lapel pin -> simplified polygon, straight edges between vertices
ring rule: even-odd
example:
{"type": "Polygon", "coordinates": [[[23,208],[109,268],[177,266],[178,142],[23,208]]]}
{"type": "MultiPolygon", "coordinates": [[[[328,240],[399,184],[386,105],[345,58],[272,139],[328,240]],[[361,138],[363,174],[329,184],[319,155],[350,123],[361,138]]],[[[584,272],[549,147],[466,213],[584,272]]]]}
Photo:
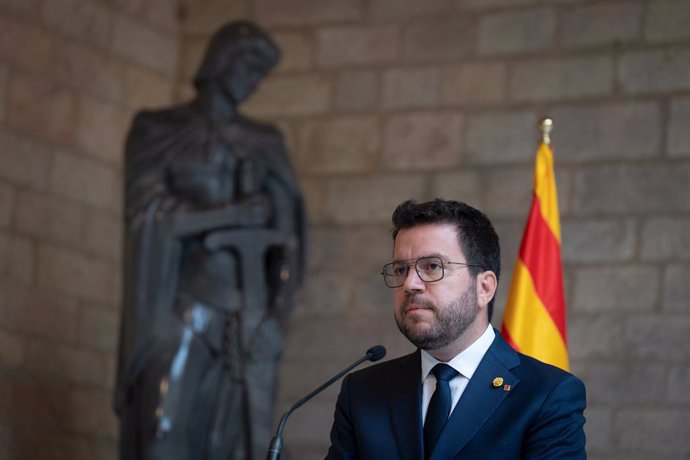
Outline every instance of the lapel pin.
{"type": "Polygon", "coordinates": [[[506,391],[506,392],[511,390],[511,385],[507,384],[503,386],[503,390],[506,391]]]}
{"type": "Polygon", "coordinates": [[[492,383],[493,387],[498,388],[502,386],[504,382],[504,379],[501,377],[497,377],[493,379],[492,383]]]}

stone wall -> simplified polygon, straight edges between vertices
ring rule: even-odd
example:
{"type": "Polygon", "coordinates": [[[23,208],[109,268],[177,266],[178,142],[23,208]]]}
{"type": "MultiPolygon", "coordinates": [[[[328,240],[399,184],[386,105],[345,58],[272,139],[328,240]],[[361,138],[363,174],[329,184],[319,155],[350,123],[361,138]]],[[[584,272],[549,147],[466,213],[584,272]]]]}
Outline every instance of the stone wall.
{"type": "MultiPolygon", "coordinates": [[[[279,412],[378,342],[386,346],[393,357],[412,350],[393,325],[390,294],[377,273],[390,256],[389,218],[394,205],[410,196],[422,200],[440,196],[466,201],[489,213],[502,237],[504,269],[494,322],[498,327],[530,199],[538,118],[547,113],[555,119],[554,143],[561,213],[572,369],[588,384],[588,448],[590,459],[690,459],[690,397],[690,303],[690,47],[690,1],[679,0],[0,0],[0,459],[114,459],[117,427],[110,406],[120,301],[122,145],[133,111],[190,97],[188,84],[211,32],[228,20],[247,17],[266,27],[285,50],[281,65],[247,104],[247,113],[277,123],[286,135],[309,206],[311,247],[307,282],[294,315],[282,369],[279,412]]],[[[292,415],[284,434],[290,459],[310,460],[324,457],[337,389],[336,385],[292,415]]]]}
{"type": "MultiPolygon", "coordinates": [[[[553,136],[562,220],[563,247],[572,369],[588,384],[588,451],[592,459],[653,459],[690,458],[690,400],[685,389],[690,385],[690,288],[690,15],[690,1],[404,0],[259,0],[234,2],[231,9],[218,1],[186,2],[187,15],[183,22],[183,76],[190,78],[208,30],[226,20],[244,15],[267,27],[285,50],[284,62],[247,105],[251,114],[277,122],[285,131],[310,209],[311,249],[309,272],[301,304],[295,313],[282,371],[281,406],[283,410],[376,342],[386,345],[392,357],[411,349],[393,326],[390,295],[377,273],[390,256],[389,218],[394,205],[409,197],[425,200],[439,195],[468,202],[486,211],[495,222],[503,242],[504,271],[494,324],[499,327],[510,278],[531,197],[533,161],[539,135],[536,121],[546,113],[556,121],[553,136]]],[[[323,458],[338,385],[292,415],[284,437],[292,459],[323,458]]]]}
{"type": "Polygon", "coordinates": [[[120,306],[121,273],[122,163],[124,137],[134,110],[171,102],[178,63],[178,31],[177,0],[137,1],[47,0],[0,0],[0,458],[8,460],[116,459],[117,424],[110,407],[120,306]]]}

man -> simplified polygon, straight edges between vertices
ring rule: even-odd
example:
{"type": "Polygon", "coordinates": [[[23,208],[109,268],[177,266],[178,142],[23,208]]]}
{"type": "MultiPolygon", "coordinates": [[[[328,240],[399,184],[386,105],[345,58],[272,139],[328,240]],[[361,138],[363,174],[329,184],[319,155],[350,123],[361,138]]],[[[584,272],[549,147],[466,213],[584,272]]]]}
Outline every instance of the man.
{"type": "Polygon", "coordinates": [[[500,251],[498,237],[486,215],[463,203],[438,199],[427,203],[403,202],[393,213],[393,262],[384,266],[382,275],[387,286],[394,289],[395,307],[394,315],[400,331],[418,348],[416,352],[348,375],[343,382],[336,408],[327,459],[372,459],[438,460],[461,459],[586,459],[584,426],[585,388],[581,381],[569,373],[513,351],[489,324],[500,271],[500,251]]]}
{"type": "Polygon", "coordinates": [[[126,203],[124,302],[115,401],[115,409],[121,420],[121,460],[245,460],[263,457],[272,430],[276,367],[282,350],[283,334],[303,272],[306,218],[301,194],[280,133],[273,127],[255,122],[239,114],[239,106],[279,61],[279,50],[266,33],[252,23],[238,21],[225,25],[214,35],[194,82],[197,94],[193,100],[180,106],[138,113],[128,137],[126,155],[126,203]]]}

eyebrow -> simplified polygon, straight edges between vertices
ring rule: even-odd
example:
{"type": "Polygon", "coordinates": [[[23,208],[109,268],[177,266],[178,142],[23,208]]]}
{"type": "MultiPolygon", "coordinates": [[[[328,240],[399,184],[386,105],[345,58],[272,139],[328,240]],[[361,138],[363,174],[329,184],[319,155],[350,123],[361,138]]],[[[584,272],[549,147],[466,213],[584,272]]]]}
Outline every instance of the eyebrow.
{"type": "Polygon", "coordinates": [[[411,262],[424,258],[428,258],[435,257],[440,259],[444,262],[449,262],[450,260],[449,258],[439,253],[431,253],[433,254],[424,255],[419,257],[408,259],[395,259],[391,262],[393,263],[406,262],[411,262]]]}

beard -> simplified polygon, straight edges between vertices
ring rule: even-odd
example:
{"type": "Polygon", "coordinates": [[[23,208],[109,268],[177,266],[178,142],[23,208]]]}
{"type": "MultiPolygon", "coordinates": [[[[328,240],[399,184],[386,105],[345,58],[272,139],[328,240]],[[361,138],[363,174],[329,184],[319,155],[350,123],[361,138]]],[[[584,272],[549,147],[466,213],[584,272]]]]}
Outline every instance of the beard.
{"type": "Polygon", "coordinates": [[[433,350],[441,348],[451,343],[463,334],[476,318],[479,310],[477,303],[477,295],[474,285],[470,285],[461,296],[440,307],[440,308],[432,302],[413,295],[407,297],[395,314],[395,320],[400,331],[409,341],[419,348],[425,350],[433,350]],[[415,324],[406,322],[404,316],[405,309],[412,303],[421,305],[432,310],[435,315],[435,321],[426,329],[415,328],[415,324]]]}

